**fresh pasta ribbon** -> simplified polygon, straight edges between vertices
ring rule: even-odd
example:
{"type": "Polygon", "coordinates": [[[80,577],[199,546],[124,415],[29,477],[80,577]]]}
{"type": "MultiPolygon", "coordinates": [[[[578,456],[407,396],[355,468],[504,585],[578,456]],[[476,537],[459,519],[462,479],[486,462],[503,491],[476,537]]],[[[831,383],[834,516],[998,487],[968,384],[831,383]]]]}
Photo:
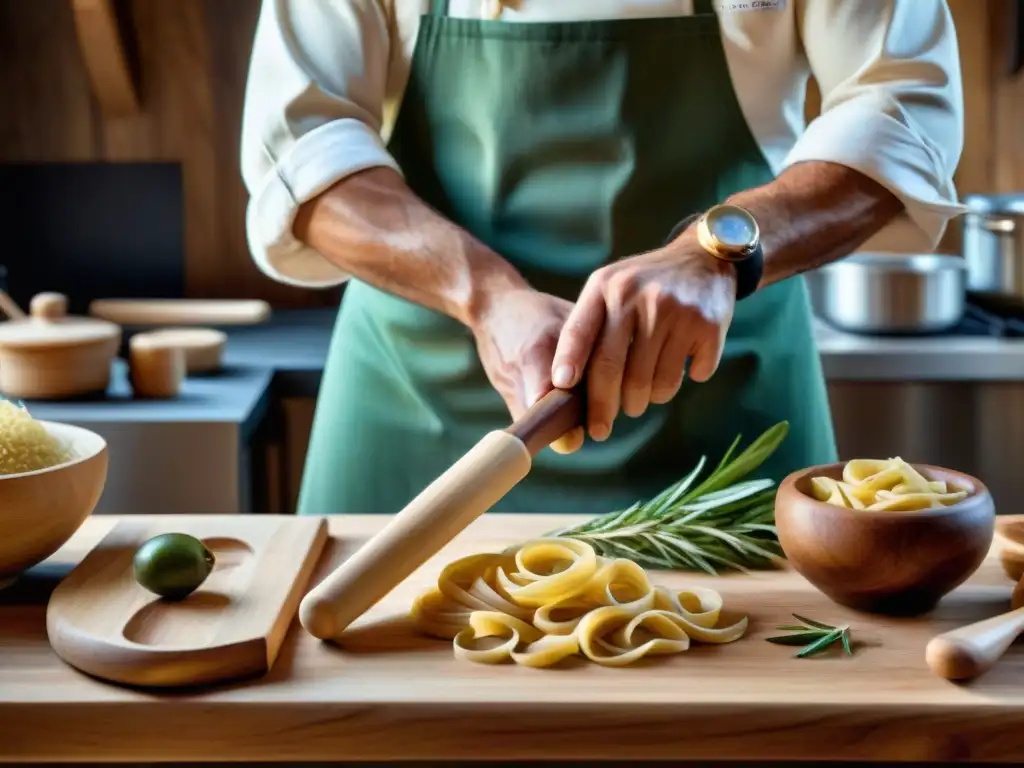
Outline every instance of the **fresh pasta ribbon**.
{"type": "Polygon", "coordinates": [[[943,481],[933,481],[926,478],[911,465],[897,457],[887,460],[863,459],[850,460],[844,467],[841,480],[825,477],[813,477],[810,482],[812,495],[818,500],[832,505],[854,509],[873,511],[917,511],[948,506],[963,500],[968,495],[966,490],[958,489],[943,481]]]}
{"type": "Polygon", "coordinates": [[[651,584],[644,569],[630,560],[599,557],[590,545],[574,539],[541,538],[500,554],[475,555],[457,560],[443,569],[436,586],[420,595],[413,603],[411,614],[420,632],[452,641],[456,658],[477,663],[494,664],[510,661],[529,667],[549,667],[568,657],[581,655],[596,663],[609,667],[625,666],[645,656],[679,653],[689,649],[691,641],[722,644],[740,639],[747,629],[747,618],[719,627],[723,601],[719,592],[701,588],[676,592],[651,584]]]}

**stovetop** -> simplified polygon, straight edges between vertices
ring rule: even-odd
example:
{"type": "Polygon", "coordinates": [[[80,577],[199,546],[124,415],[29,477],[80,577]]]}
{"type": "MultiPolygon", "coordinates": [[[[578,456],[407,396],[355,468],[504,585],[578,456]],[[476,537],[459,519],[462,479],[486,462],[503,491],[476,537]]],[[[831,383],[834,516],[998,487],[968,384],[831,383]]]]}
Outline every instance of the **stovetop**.
{"type": "Polygon", "coordinates": [[[953,335],[988,336],[1003,338],[1024,338],[1024,314],[994,305],[976,297],[968,300],[964,316],[960,323],[948,332],[953,335]]]}

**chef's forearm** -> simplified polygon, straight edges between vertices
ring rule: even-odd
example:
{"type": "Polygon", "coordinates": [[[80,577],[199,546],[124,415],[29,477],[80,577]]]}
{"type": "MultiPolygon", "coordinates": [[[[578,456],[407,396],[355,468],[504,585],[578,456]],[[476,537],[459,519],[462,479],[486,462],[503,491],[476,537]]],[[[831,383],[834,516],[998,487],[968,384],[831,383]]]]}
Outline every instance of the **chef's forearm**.
{"type": "Polygon", "coordinates": [[[470,325],[504,289],[526,285],[524,280],[509,263],[425,204],[406,185],[400,175],[388,168],[375,168],[348,177],[301,207],[292,228],[295,236],[352,275],[369,284],[470,325]]]}
{"type": "Polygon", "coordinates": [[[762,286],[768,285],[847,256],[894,218],[903,208],[902,203],[886,188],[864,175],[845,166],[826,162],[805,162],[792,165],[770,184],[739,193],[729,198],[729,202],[749,209],[759,223],[765,255],[765,268],[762,286]]]}

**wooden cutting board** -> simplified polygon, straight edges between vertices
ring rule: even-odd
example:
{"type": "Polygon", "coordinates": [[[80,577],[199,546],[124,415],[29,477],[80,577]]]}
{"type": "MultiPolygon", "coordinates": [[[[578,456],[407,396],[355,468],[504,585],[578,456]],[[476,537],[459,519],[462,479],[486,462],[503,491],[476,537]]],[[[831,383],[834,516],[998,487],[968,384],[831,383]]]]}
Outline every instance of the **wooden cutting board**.
{"type": "Polygon", "coordinates": [[[69,664],[88,674],[117,683],[136,686],[180,686],[217,683],[266,673],[272,667],[306,586],[327,539],[327,524],[320,518],[242,515],[238,516],[160,516],[122,519],[113,529],[55,589],[47,606],[47,633],[54,651],[69,664]],[[168,602],[138,586],[133,575],[133,557],[139,546],[154,535],[173,532],[186,533],[201,539],[217,558],[214,570],[197,591],[181,602],[168,602]]]}
{"type": "MultiPolygon", "coordinates": [[[[1000,566],[998,546],[974,576],[925,617],[905,619],[860,614],[833,604],[794,572],[783,570],[713,577],[697,573],[651,572],[652,581],[673,589],[709,587],[722,593],[727,612],[750,617],[748,636],[728,646],[695,645],[685,653],[653,659],[631,668],[607,669],[578,659],[550,671],[508,665],[486,667],[456,660],[451,643],[421,636],[409,620],[410,605],[451,560],[475,553],[496,551],[584,518],[487,513],[351,626],[339,646],[316,640],[294,622],[273,668],[258,684],[218,687],[173,697],[147,697],[76,673],[52,653],[42,630],[42,608],[0,602],[0,720],[12,738],[0,739],[0,763],[80,763],[85,750],[96,763],[157,763],[173,754],[176,761],[265,763],[336,762],[340,754],[353,763],[416,761],[522,762],[691,761],[735,765],[741,762],[826,760],[928,763],[1001,761],[1019,764],[1024,744],[1024,642],[1014,645],[990,673],[964,686],[934,676],[925,662],[925,646],[934,635],[1006,611],[1013,585],[1000,566]],[[812,659],[794,659],[795,649],[764,642],[795,613],[834,624],[850,624],[855,654],[847,657],[840,649],[812,659]]],[[[331,537],[310,583],[328,574],[389,522],[386,515],[343,515],[328,519],[331,537]]],[[[110,516],[96,515],[49,562],[49,568],[77,563],[112,527],[110,516]]]]}

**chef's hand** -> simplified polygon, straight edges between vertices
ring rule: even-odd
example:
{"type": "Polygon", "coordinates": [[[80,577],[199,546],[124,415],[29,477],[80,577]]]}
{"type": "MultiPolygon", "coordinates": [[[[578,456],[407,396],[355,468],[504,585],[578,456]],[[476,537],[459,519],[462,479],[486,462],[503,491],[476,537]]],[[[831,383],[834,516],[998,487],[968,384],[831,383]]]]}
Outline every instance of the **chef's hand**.
{"type": "MultiPolygon", "coordinates": [[[[572,303],[525,286],[504,289],[471,326],[482,363],[490,381],[504,399],[513,419],[517,419],[538,400],[553,389],[551,380],[552,362],[561,331],[572,309],[572,303]]],[[[550,446],[558,453],[572,453],[583,444],[584,430],[579,427],[550,446]]]]}
{"type": "Polygon", "coordinates": [[[595,272],[586,284],[559,337],[552,372],[553,385],[562,388],[575,387],[586,371],[588,394],[588,430],[593,440],[606,440],[620,408],[629,416],[638,417],[651,405],[670,402],[682,385],[685,361],[690,358],[689,377],[703,383],[716,371],[735,306],[736,280],[734,267],[704,252],[689,230],[665,247],[611,264],[595,272]]]}

